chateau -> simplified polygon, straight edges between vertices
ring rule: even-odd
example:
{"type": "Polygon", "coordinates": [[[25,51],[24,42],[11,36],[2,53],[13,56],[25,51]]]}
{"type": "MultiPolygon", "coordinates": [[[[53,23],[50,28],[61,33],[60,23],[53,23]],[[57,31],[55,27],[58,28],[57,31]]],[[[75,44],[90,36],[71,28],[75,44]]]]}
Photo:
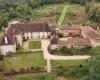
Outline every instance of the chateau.
{"type": "Polygon", "coordinates": [[[54,49],[58,47],[65,47],[72,48],[76,48],[91,47],[100,46],[100,35],[97,31],[92,28],[88,26],[74,25],[66,25],[59,27],[58,28],[57,33],[59,33],[63,35],[63,38],[58,38],[56,34],[55,35],[55,31],[54,33],[52,32],[56,30],[54,29],[52,29],[48,24],[44,23],[17,23],[13,24],[10,24],[6,30],[5,35],[5,37],[4,35],[2,39],[1,37],[0,44],[0,48],[1,54],[6,55],[8,53],[15,53],[16,51],[17,46],[21,46],[23,45],[23,41],[34,39],[45,39],[50,38],[51,44],[51,48],[54,49]]]}
{"type": "Polygon", "coordinates": [[[16,47],[18,46],[22,46],[24,40],[34,39],[38,39],[38,38],[42,39],[43,38],[48,38],[46,37],[50,36],[51,29],[48,24],[44,23],[16,23],[18,24],[13,24],[9,25],[7,31],[6,29],[6,34],[5,35],[0,41],[0,47],[1,53],[5,55],[10,52],[15,53],[16,51],[16,47]]]}

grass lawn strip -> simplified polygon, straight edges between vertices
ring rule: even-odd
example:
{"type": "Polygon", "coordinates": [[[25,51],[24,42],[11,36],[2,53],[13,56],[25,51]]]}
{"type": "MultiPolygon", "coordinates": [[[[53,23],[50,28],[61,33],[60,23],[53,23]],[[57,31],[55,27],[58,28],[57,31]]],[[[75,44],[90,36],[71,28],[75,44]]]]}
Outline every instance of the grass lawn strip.
{"type": "Polygon", "coordinates": [[[87,64],[87,61],[85,60],[60,60],[56,61],[53,61],[51,62],[53,67],[54,65],[55,67],[58,66],[79,66],[80,64],[85,65],[87,64]]]}
{"type": "Polygon", "coordinates": [[[41,42],[39,41],[29,41],[29,49],[40,49],[41,47],[41,42]]]}
{"type": "Polygon", "coordinates": [[[66,14],[67,11],[69,6],[68,5],[64,5],[64,8],[58,21],[58,25],[61,25],[63,22],[65,18],[66,14]]]}

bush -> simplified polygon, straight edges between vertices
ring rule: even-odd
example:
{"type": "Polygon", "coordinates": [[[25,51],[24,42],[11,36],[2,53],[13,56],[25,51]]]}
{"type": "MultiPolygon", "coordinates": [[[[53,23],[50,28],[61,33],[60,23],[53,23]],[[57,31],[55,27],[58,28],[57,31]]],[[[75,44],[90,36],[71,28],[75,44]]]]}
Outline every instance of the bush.
{"type": "Polygon", "coordinates": [[[0,61],[4,59],[4,56],[2,55],[0,55],[0,61]]]}
{"type": "Polygon", "coordinates": [[[81,55],[90,54],[91,48],[91,47],[82,48],[80,49],[74,48],[60,47],[56,49],[52,49],[54,50],[50,49],[50,46],[48,49],[51,54],[58,55],[81,55]]]}
{"type": "Polygon", "coordinates": [[[48,75],[42,75],[35,78],[35,80],[55,80],[54,77],[55,76],[50,75],[46,74],[48,75]]]}
{"type": "Polygon", "coordinates": [[[63,34],[59,33],[57,33],[57,36],[60,38],[64,37],[63,34]]]}
{"type": "Polygon", "coordinates": [[[89,70],[88,66],[84,65],[86,66],[83,66],[80,64],[79,66],[67,66],[68,67],[60,66],[58,67],[56,72],[57,76],[61,76],[65,77],[70,76],[74,76],[78,77],[85,76],[87,73],[88,75],[88,70],[89,70]],[[80,65],[82,66],[83,67],[80,67],[80,65]]]}

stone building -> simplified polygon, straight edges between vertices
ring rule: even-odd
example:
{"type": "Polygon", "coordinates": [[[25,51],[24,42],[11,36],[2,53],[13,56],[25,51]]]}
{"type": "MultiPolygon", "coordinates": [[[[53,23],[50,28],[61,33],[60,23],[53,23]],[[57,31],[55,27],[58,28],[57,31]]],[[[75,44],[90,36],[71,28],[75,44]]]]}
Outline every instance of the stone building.
{"type": "Polygon", "coordinates": [[[70,37],[68,36],[73,37],[77,37],[81,35],[81,27],[78,25],[69,25],[71,26],[67,25],[63,25],[65,26],[61,26],[58,31],[60,33],[67,37],[70,37]]]}
{"type": "Polygon", "coordinates": [[[51,29],[48,24],[44,23],[16,23],[18,24],[13,24],[9,25],[6,32],[7,36],[8,37],[4,37],[1,39],[1,43],[0,46],[1,46],[0,50],[2,54],[5,54],[9,52],[16,52],[15,48],[17,48],[15,46],[17,45],[22,46],[23,41],[25,40],[34,39],[39,39],[37,38],[41,39],[44,38],[48,38],[49,35],[50,37],[51,29]],[[7,51],[5,51],[6,48],[7,51]],[[12,45],[12,50],[11,48],[12,45]],[[3,47],[4,46],[6,47],[3,47]],[[7,50],[8,49],[10,50],[7,50]]]}

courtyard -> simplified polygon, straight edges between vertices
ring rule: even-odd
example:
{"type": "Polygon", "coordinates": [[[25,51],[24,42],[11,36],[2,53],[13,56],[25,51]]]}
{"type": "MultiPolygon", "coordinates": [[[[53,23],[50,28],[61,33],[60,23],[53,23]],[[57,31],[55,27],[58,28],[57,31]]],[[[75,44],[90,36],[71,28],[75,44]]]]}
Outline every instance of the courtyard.
{"type": "Polygon", "coordinates": [[[40,49],[41,47],[41,41],[29,41],[29,44],[28,48],[31,49],[40,49]]]}
{"type": "Polygon", "coordinates": [[[41,41],[39,40],[28,40],[23,42],[23,46],[21,46],[25,49],[30,50],[37,50],[41,49],[41,41]]]}

